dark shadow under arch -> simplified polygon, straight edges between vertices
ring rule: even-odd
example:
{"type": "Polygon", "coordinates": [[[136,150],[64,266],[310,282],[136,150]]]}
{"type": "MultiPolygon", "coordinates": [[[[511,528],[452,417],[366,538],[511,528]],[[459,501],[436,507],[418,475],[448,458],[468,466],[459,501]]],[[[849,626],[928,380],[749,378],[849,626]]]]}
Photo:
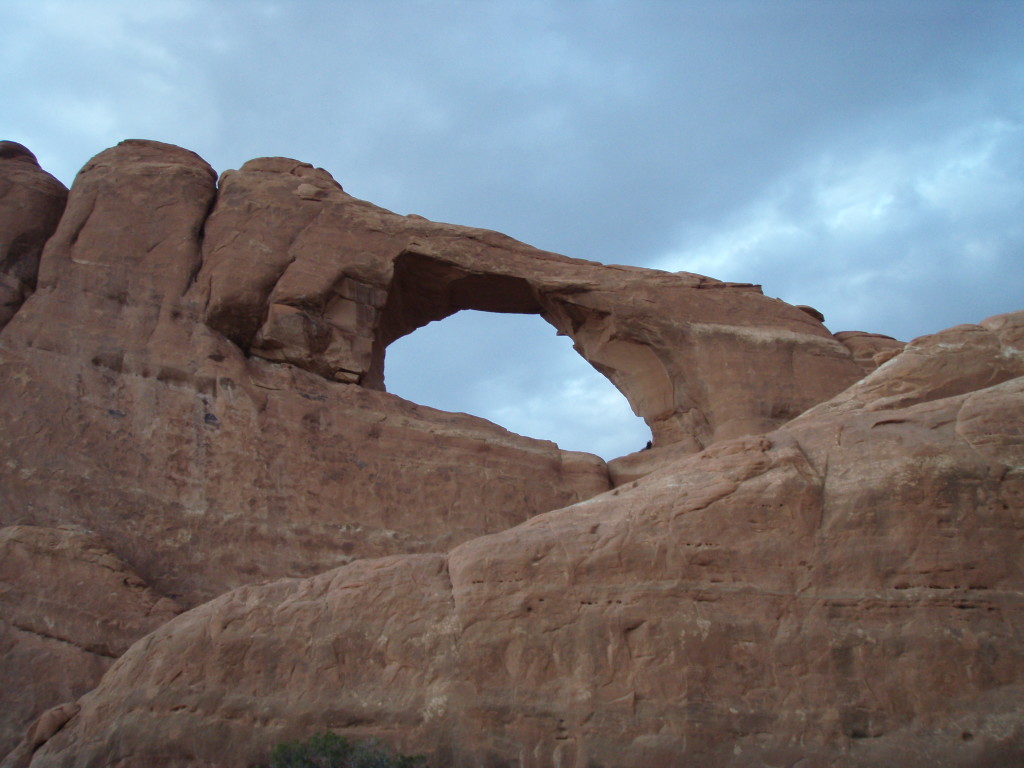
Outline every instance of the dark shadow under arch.
{"type": "Polygon", "coordinates": [[[393,277],[376,332],[376,340],[371,368],[363,382],[364,386],[383,389],[383,372],[385,349],[396,340],[431,322],[443,319],[459,311],[468,309],[497,313],[541,314],[541,306],[531,285],[524,278],[496,273],[482,274],[468,271],[452,263],[413,251],[406,251],[395,258],[393,277]]]}

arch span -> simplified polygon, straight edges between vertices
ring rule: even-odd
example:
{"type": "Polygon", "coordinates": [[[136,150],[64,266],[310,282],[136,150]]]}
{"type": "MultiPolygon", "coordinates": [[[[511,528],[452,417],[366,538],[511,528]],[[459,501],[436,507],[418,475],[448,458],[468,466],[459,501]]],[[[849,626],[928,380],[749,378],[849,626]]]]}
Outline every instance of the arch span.
{"type": "Polygon", "coordinates": [[[334,380],[382,390],[385,352],[388,344],[426,324],[465,309],[539,315],[571,338],[577,351],[614,384],[651,429],[655,445],[697,450],[716,440],[768,431],[845,388],[863,374],[848,352],[817,319],[789,304],[762,296],[759,286],[727,283],[697,275],[595,263],[541,251],[495,232],[432,222],[417,216],[400,216],[347,195],[326,172],[286,159],[265,157],[222,176],[217,205],[205,225],[203,262],[191,294],[208,325],[252,355],[295,365],[334,380]]]}
{"type": "Polygon", "coordinates": [[[394,341],[431,322],[443,319],[461,310],[538,315],[572,340],[574,349],[624,396],[633,412],[647,423],[655,440],[667,433],[665,425],[671,422],[678,396],[688,397],[681,386],[677,389],[656,349],[623,335],[613,314],[579,301],[590,292],[545,283],[520,274],[508,273],[500,261],[490,270],[473,269],[456,261],[432,254],[406,249],[394,259],[391,281],[376,331],[370,370],[364,378],[364,386],[383,390],[386,348],[394,341]]]}

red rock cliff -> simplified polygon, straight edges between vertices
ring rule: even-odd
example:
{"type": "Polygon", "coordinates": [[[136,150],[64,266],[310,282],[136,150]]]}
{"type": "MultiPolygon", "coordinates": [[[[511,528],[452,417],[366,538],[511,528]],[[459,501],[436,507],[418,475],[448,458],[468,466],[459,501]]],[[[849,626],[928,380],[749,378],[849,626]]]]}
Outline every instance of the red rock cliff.
{"type": "MultiPolygon", "coordinates": [[[[821,765],[980,765],[1021,756],[1022,591],[1022,316],[1005,316],[901,345],[855,333],[837,340],[809,313],[763,296],[756,286],[576,260],[532,248],[496,233],[399,216],[351,197],[324,171],[283,158],[255,160],[220,178],[194,153],[153,142],[128,141],[95,157],[79,174],[52,238],[53,201],[30,216],[0,217],[0,243],[31,229],[45,245],[34,287],[25,280],[0,338],[1,530],[10,552],[47,563],[53,575],[26,577],[32,566],[1,571],[5,747],[44,709],[81,694],[137,638],[92,694],[45,717],[9,759],[11,765],[252,765],[264,759],[273,742],[318,728],[379,735],[432,755],[437,765],[821,765]],[[652,430],[655,449],[611,462],[512,434],[481,419],[416,406],[384,392],[385,349],[392,340],[462,309],[540,314],[621,390],[652,430]],[[95,564],[125,575],[117,610],[96,597],[95,564]]],[[[36,184],[41,172],[18,153],[0,162],[17,184],[36,184]]]]}

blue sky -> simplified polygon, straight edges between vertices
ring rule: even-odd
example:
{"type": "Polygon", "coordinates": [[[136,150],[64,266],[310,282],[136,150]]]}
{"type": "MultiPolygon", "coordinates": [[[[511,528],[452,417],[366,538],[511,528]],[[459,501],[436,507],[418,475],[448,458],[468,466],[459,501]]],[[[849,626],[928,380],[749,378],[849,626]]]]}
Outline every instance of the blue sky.
{"type": "MultiPolygon", "coordinates": [[[[192,148],[222,172],[256,156],[285,155],[325,167],[353,194],[398,212],[497,230],[542,248],[587,259],[699,273],[763,285],[766,294],[821,309],[831,330],[870,330],[905,339],[1024,306],[1024,3],[1016,0],[721,0],[373,1],[167,0],[6,0],[0,47],[5,82],[0,137],[22,142],[65,184],[91,156],[125,138],[153,138],[192,148]]],[[[611,457],[641,447],[649,435],[619,395],[538,318],[461,314],[402,339],[390,348],[386,372],[389,389],[418,402],[481,415],[518,432],[611,457]]]]}

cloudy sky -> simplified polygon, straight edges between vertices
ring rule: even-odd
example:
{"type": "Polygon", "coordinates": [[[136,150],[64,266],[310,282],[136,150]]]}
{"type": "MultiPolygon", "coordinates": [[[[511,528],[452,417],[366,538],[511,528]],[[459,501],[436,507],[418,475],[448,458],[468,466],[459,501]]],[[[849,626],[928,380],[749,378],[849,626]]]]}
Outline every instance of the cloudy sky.
{"type": "MultiPolygon", "coordinates": [[[[690,272],[763,285],[766,294],[821,309],[831,330],[865,329],[905,339],[1024,306],[1024,2],[1017,0],[304,0],[5,0],[0,45],[4,77],[0,137],[28,145],[46,168],[68,184],[89,157],[127,137],[156,139],[192,148],[222,172],[256,156],[287,155],[329,169],[350,193],[400,213],[498,230],[536,246],[581,258],[690,272]]],[[[388,389],[418,402],[484,416],[512,430],[611,457],[642,447],[650,434],[617,393],[537,317],[460,314],[401,339],[388,350],[388,389]]]]}

